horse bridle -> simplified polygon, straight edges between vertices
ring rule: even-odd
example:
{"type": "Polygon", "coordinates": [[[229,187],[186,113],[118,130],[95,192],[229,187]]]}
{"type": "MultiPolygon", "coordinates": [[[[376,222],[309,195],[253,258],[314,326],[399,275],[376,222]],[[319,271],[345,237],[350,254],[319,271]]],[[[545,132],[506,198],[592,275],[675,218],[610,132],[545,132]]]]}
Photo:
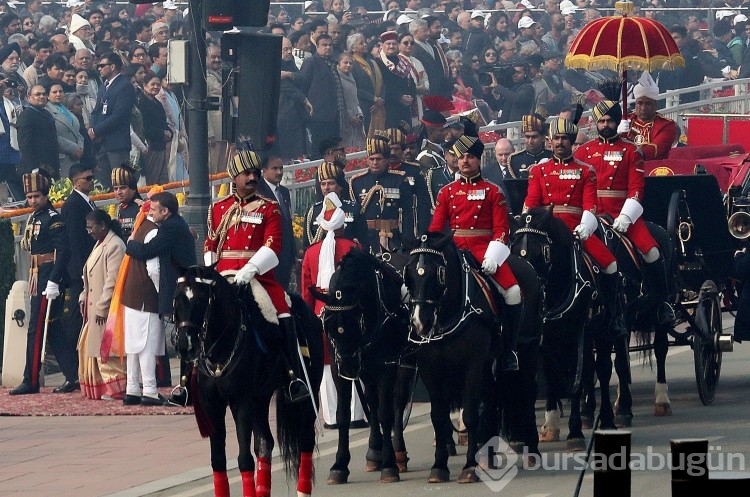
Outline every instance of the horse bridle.
{"type": "MultiPolygon", "coordinates": [[[[524,220],[525,222],[525,227],[517,229],[513,234],[514,240],[519,235],[532,235],[539,236],[545,239],[546,243],[542,245],[542,254],[545,264],[549,265],[551,261],[551,249],[552,241],[548,233],[542,230],[530,227],[531,222],[533,218],[530,214],[527,214],[524,220]]],[[[528,253],[528,240],[525,236],[520,238],[521,241],[520,246],[520,256],[525,258],[528,253]]]]}
{"type": "MultiPolygon", "coordinates": [[[[179,329],[190,328],[199,330],[200,352],[193,362],[197,365],[200,371],[207,376],[218,378],[224,374],[230,372],[234,368],[235,364],[233,360],[240,348],[246,327],[244,319],[244,313],[240,311],[240,333],[238,333],[229,356],[223,363],[219,362],[215,363],[208,358],[214,347],[219,343],[223,332],[208,350],[205,349],[208,322],[212,314],[215,297],[213,289],[216,287],[216,281],[212,278],[193,278],[194,283],[202,284],[209,286],[209,295],[203,322],[200,326],[189,320],[177,322],[175,326],[179,333],[179,329]]],[[[187,279],[183,276],[177,278],[177,283],[188,283],[187,279]]]]}
{"type": "Polygon", "coordinates": [[[436,255],[442,259],[442,265],[437,265],[437,277],[438,283],[443,290],[440,299],[436,301],[429,299],[410,299],[410,306],[419,305],[437,305],[447,291],[446,278],[446,271],[447,261],[443,252],[438,250],[426,247],[420,247],[410,251],[408,255],[419,255],[416,269],[418,276],[424,276],[425,272],[424,254],[436,255]]]}

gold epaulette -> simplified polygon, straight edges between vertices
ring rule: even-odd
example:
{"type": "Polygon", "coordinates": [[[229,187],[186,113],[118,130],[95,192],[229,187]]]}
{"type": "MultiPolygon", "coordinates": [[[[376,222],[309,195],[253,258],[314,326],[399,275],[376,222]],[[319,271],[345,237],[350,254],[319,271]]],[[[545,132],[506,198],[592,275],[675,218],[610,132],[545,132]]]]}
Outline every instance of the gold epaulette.
{"type": "Polygon", "coordinates": [[[355,179],[363,176],[369,173],[369,170],[367,169],[364,170],[355,174],[350,177],[350,182],[355,179]]]}
{"type": "Polygon", "coordinates": [[[62,221],[57,221],[51,224],[50,226],[50,230],[61,228],[65,226],[65,225],[64,221],[60,220],[62,221]]]}

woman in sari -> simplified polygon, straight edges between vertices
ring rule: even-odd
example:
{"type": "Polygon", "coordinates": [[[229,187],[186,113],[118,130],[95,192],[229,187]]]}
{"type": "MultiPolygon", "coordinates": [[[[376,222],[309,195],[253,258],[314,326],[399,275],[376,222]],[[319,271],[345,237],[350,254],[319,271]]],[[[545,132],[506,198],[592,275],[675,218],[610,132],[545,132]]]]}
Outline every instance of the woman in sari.
{"type": "Polygon", "coordinates": [[[99,209],[95,209],[85,216],[87,230],[96,243],[84,266],[83,275],[84,288],[79,297],[79,304],[84,323],[78,342],[79,362],[79,377],[83,396],[91,399],[114,400],[123,398],[126,386],[126,365],[117,355],[110,355],[106,361],[102,361],[101,345],[114,287],[125,252],[125,245],[120,236],[120,226],[118,220],[112,220],[107,213],[99,209]]]}
{"type": "Polygon", "coordinates": [[[362,111],[364,128],[368,138],[372,138],[376,130],[385,130],[385,119],[384,100],[382,96],[384,92],[383,77],[379,67],[368,53],[368,48],[364,36],[360,33],[356,33],[347,37],[347,49],[352,55],[354,63],[352,73],[353,78],[356,82],[359,105],[362,111]]]}

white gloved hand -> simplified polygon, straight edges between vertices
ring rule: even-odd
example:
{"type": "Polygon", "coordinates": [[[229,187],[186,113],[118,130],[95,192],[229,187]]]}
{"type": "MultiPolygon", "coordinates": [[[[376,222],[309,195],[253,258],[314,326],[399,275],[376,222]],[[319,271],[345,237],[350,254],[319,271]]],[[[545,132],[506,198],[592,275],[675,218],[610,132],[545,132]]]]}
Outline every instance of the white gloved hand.
{"type": "Polygon", "coordinates": [[[612,229],[621,233],[625,233],[628,229],[632,223],[631,219],[625,214],[620,214],[614,221],[612,225],[612,229]]]}
{"type": "Polygon", "coordinates": [[[235,283],[242,284],[247,284],[257,275],[259,271],[256,265],[249,262],[244,266],[236,273],[235,278],[235,283]]]}
{"type": "Polygon", "coordinates": [[[482,263],[482,268],[483,272],[487,275],[494,275],[498,268],[498,264],[493,260],[485,257],[482,263]]]}
{"type": "Polygon", "coordinates": [[[580,223],[573,231],[574,235],[576,235],[582,242],[589,238],[593,231],[589,226],[584,223],[580,223]]]}
{"type": "Polygon", "coordinates": [[[728,77],[731,73],[731,66],[728,65],[721,69],[722,74],[726,77],[728,77]]]}
{"type": "Polygon", "coordinates": [[[57,298],[60,294],[60,290],[58,284],[52,281],[48,281],[45,289],[42,294],[45,295],[48,300],[51,301],[57,298]]]}
{"type": "Polygon", "coordinates": [[[213,264],[217,261],[217,254],[212,251],[208,251],[203,254],[204,260],[204,264],[205,266],[209,266],[213,264]]]}
{"type": "Polygon", "coordinates": [[[620,134],[627,134],[630,130],[630,126],[631,122],[627,119],[622,119],[617,128],[617,133],[620,134]]]}

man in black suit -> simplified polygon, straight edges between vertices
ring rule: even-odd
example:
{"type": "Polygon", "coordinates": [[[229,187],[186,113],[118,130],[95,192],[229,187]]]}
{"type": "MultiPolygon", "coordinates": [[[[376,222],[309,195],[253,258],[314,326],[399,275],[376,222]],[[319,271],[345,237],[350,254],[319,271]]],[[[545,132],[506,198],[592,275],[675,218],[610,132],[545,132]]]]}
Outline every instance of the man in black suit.
{"type": "Polygon", "coordinates": [[[442,49],[438,43],[442,30],[441,22],[437,17],[429,16],[422,19],[413,20],[409,25],[409,30],[415,40],[413,55],[423,64],[430,84],[430,94],[443,96],[450,100],[452,96],[452,86],[448,78],[449,72],[448,62],[442,49]]]}
{"type": "Polygon", "coordinates": [[[257,191],[262,196],[279,202],[282,221],[282,244],[281,251],[278,255],[279,263],[274,269],[274,276],[277,281],[287,292],[295,260],[295,245],[292,224],[294,214],[291,204],[290,193],[288,189],[280,184],[283,177],[283,162],[279,157],[270,156],[261,162],[262,176],[258,183],[257,191]]]}
{"type": "MultiPolygon", "coordinates": [[[[173,316],[173,297],[175,293],[178,276],[177,272],[178,268],[185,268],[196,265],[196,258],[195,239],[185,221],[179,214],[179,209],[176,197],[171,192],[161,192],[150,196],[149,215],[158,226],[157,235],[147,243],[142,243],[132,239],[128,239],[126,254],[143,261],[158,257],[159,263],[158,309],[162,319],[173,316]]],[[[189,378],[189,374],[191,366],[189,362],[181,361],[180,370],[180,376],[189,378]]],[[[170,396],[170,401],[184,405],[190,397],[186,396],[179,399],[174,399],[170,396]]]]}
{"type": "Polygon", "coordinates": [[[97,175],[100,182],[106,187],[111,187],[111,170],[124,163],[129,164],[129,155],[131,147],[130,132],[130,119],[135,100],[135,90],[132,84],[121,73],[123,63],[121,58],[115,54],[109,53],[101,57],[97,67],[104,83],[99,89],[96,105],[91,115],[91,126],[88,130],[89,138],[99,145],[98,156],[98,168],[97,175]]]}
{"type": "MultiPolygon", "coordinates": [[[[82,317],[78,303],[78,297],[83,289],[82,273],[84,265],[94,246],[95,240],[88,234],[86,226],[86,215],[97,207],[90,199],[88,195],[93,189],[94,183],[94,174],[91,168],[75,163],[70,169],[68,176],[72,183],[73,189],[61,209],[61,215],[66,226],[69,244],[71,248],[69,262],[67,266],[69,281],[67,290],[68,298],[65,303],[65,313],[67,319],[64,325],[66,333],[67,345],[71,350],[75,351],[82,324],[82,317]]],[[[71,392],[80,388],[79,382],[66,382],[58,390],[64,393],[71,392]]],[[[77,365],[78,356],[74,353],[77,365]]]]}
{"type": "Polygon", "coordinates": [[[18,170],[20,174],[29,173],[36,169],[43,170],[46,175],[54,179],[60,179],[60,169],[57,140],[57,133],[53,116],[44,108],[47,102],[47,91],[42,85],[33,85],[28,94],[28,101],[30,105],[20,114],[16,124],[18,135],[19,150],[21,155],[18,170]]]}
{"type": "Polygon", "coordinates": [[[339,116],[337,96],[337,89],[340,84],[338,80],[338,75],[335,71],[336,61],[332,57],[332,38],[326,34],[322,34],[318,37],[316,52],[313,56],[305,59],[299,71],[304,79],[304,85],[303,89],[312,107],[312,114],[307,124],[311,137],[313,158],[321,158],[318,154],[318,146],[326,137],[339,135],[339,116]]]}

